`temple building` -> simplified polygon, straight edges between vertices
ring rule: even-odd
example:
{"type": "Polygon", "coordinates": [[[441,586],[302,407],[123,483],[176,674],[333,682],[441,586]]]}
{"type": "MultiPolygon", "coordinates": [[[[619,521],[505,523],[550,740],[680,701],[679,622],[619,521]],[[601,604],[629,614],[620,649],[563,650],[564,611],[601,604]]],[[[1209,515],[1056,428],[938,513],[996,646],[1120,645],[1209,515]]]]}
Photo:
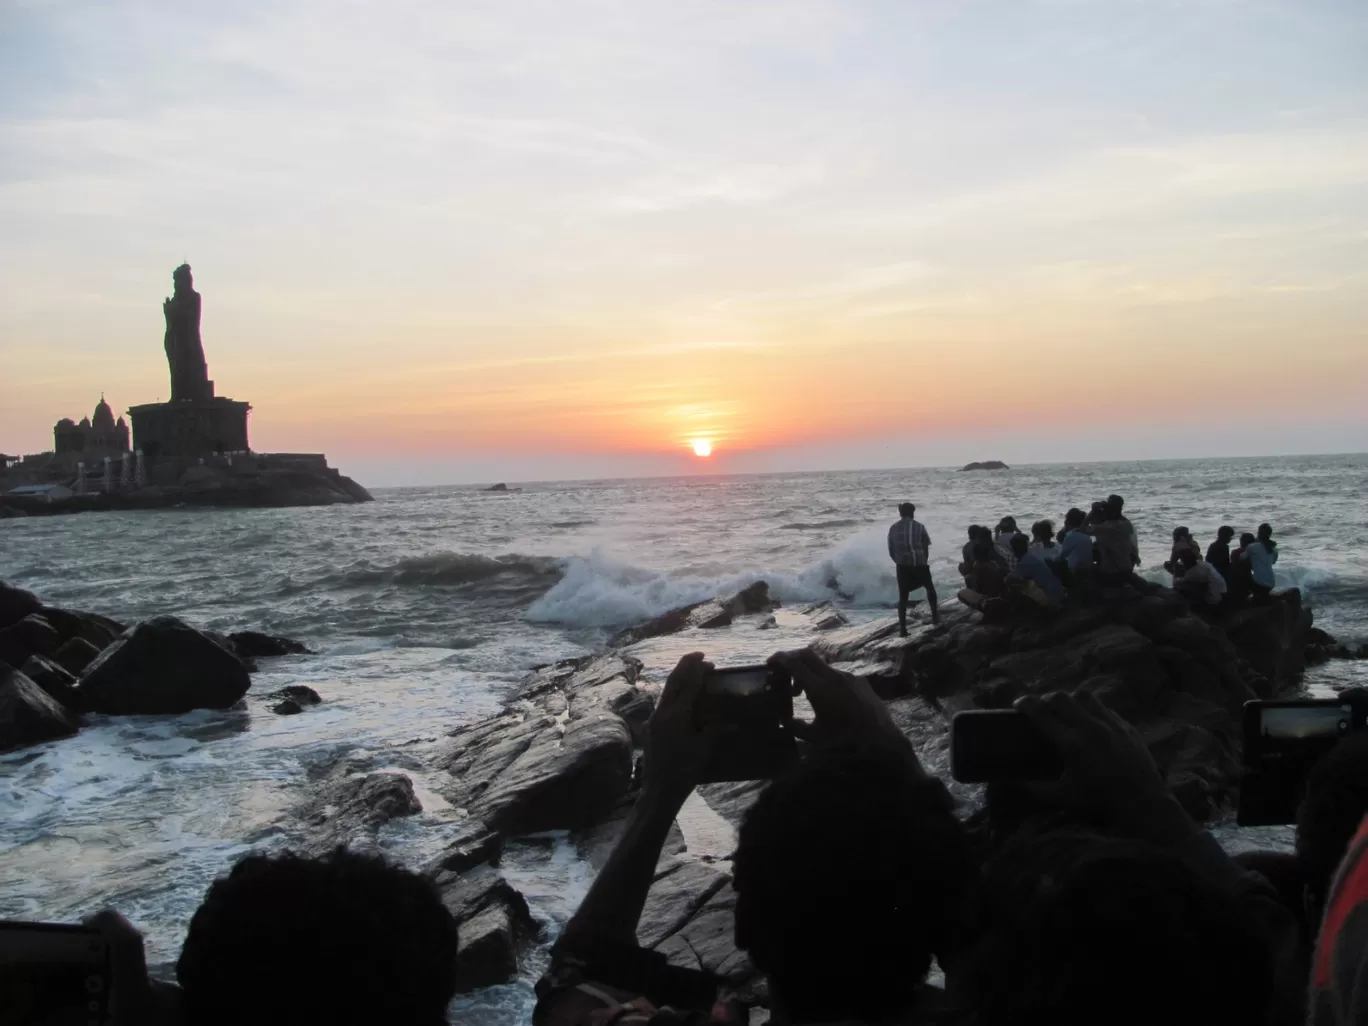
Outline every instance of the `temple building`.
{"type": "Polygon", "coordinates": [[[130,437],[128,425],[122,417],[116,421],[111,408],[102,395],[92,417],[82,419],[79,424],[65,417],[54,426],[54,452],[59,455],[71,453],[80,454],[83,459],[97,460],[103,457],[119,458],[124,453],[130,451],[130,437]]]}
{"type": "Polygon", "coordinates": [[[175,480],[184,470],[210,456],[249,452],[247,417],[251,405],[215,395],[214,383],[209,377],[200,334],[201,295],[194,290],[190,266],[182,264],[173,274],[174,294],[163,303],[166,326],[164,344],[170,372],[171,401],[131,407],[133,446],[143,453],[151,480],[175,480]]]}

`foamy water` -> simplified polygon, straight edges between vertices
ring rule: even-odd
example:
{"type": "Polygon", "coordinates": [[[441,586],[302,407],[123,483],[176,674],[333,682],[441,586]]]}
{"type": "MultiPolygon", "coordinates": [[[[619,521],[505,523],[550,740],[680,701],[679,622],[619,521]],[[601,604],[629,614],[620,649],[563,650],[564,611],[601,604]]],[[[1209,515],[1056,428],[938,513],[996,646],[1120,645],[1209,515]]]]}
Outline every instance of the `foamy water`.
{"type": "MultiPolygon", "coordinates": [[[[94,610],[128,621],[166,611],[213,630],[256,628],[300,638],[320,654],[264,662],[245,710],[170,718],[95,718],[79,736],[0,758],[0,916],[69,921],[105,905],[117,906],[148,932],[150,958],[164,967],[175,959],[186,924],[209,882],[248,849],[284,847],[301,837],[292,809],[303,795],[309,772],[343,755],[411,775],[424,799],[425,813],[387,827],[380,840],[393,856],[416,865],[442,849],[455,815],[438,800],[429,760],[445,731],[497,709],[501,697],[532,665],[593,651],[613,628],[764,579],[785,604],[833,598],[855,621],[884,613],[896,596],[884,538],[899,500],[914,500],[933,537],[933,572],[947,600],[958,586],[955,565],[969,522],[993,523],[1009,512],[1023,524],[1119,491],[1140,534],[1146,571],[1160,580],[1174,525],[1185,524],[1206,544],[1222,522],[1243,531],[1269,520],[1281,541],[1280,584],[1304,587],[1321,626],[1347,640],[1368,641],[1368,559],[1360,542],[1367,527],[1368,456],[1032,467],[991,474],[903,471],[531,485],[507,495],[460,488],[381,491],[372,505],[320,509],[144,512],[0,521],[0,577],[33,589],[52,603],[94,610]],[[273,717],[265,693],[290,683],[309,683],[326,702],[300,717],[273,717]]],[[[512,847],[508,873],[552,930],[572,912],[591,876],[563,837],[512,847]]],[[[779,629],[759,632],[750,625],[646,642],[638,651],[657,680],[683,651],[702,648],[718,663],[750,661],[807,639],[781,616],[779,629]]],[[[529,1011],[535,958],[524,980],[458,1002],[457,1021],[522,1022],[529,1011]]],[[[1368,682],[1368,664],[1336,663],[1311,673],[1312,687],[1368,682]]],[[[688,824],[699,847],[725,846],[727,833],[703,809],[688,824]]],[[[1231,845],[1286,844],[1286,833],[1225,830],[1231,845]]]]}

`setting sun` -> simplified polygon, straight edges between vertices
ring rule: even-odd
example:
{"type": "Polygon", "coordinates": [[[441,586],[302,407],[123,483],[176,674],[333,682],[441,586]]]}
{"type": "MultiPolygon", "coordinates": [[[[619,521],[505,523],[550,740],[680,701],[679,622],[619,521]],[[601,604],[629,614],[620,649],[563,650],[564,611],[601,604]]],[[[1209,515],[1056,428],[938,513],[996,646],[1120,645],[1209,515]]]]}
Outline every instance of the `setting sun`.
{"type": "Polygon", "coordinates": [[[692,442],[693,451],[697,457],[707,457],[711,455],[712,451],[712,444],[710,440],[706,439],[697,439],[692,442]]]}

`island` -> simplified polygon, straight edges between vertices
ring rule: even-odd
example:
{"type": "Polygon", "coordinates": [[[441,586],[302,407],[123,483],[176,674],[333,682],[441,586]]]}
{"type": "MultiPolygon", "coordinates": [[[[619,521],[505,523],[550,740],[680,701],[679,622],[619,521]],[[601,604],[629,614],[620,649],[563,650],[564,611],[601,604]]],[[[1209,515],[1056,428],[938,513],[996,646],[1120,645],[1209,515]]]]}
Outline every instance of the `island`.
{"type": "Polygon", "coordinates": [[[994,461],[976,462],[972,462],[962,467],[960,472],[1006,470],[1011,469],[1008,465],[1000,461],[992,460],[994,461]]]}
{"type": "Polygon", "coordinates": [[[249,403],[216,395],[214,381],[210,380],[200,330],[202,298],[194,288],[190,265],[184,263],[173,272],[173,295],[164,300],[164,348],[170,374],[170,401],[137,405],[117,419],[103,395],[91,418],[59,420],[55,426],[53,451],[33,455],[0,457],[0,517],[179,506],[242,507],[310,506],[371,501],[368,490],[327,464],[326,455],[315,453],[261,453],[251,450],[248,438],[249,403]]]}

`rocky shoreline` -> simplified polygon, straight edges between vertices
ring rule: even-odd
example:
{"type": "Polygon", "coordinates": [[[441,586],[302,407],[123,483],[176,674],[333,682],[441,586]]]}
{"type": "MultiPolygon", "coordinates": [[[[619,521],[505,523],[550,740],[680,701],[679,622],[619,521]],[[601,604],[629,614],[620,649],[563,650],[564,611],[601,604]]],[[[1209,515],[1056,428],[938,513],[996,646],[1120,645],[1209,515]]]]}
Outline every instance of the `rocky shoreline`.
{"type": "MultiPolygon", "coordinates": [[[[956,609],[900,638],[892,616],[854,627],[825,602],[798,611],[813,630],[812,650],[840,669],[868,676],[931,770],[947,777],[948,719],[963,708],[1004,708],[1023,695],[1062,689],[1087,689],[1137,727],[1178,799],[1197,820],[1208,821],[1229,807],[1239,787],[1242,703],[1294,690],[1306,665],[1330,658],[1362,658],[1316,628],[1298,590],[1279,594],[1269,603],[1200,615],[1170,589],[1135,578],[1131,584],[1055,615],[987,625],[968,609],[956,609]]],[[[629,647],[649,637],[723,627],[765,629],[777,604],[762,581],[733,596],[697,603],[620,633],[603,653],[541,667],[529,673],[496,714],[457,728],[439,742],[434,760],[443,798],[462,815],[427,870],[461,924],[461,979],[470,990],[510,980],[541,933],[526,901],[499,871],[506,843],[550,831],[566,831],[584,859],[599,865],[616,838],[631,802],[643,731],[657,698],[629,647]]],[[[300,643],[251,632],[221,636],[197,630],[170,616],[128,627],[98,615],[51,608],[29,593],[0,585],[0,751],[73,735],[85,714],[175,714],[194,708],[231,708],[247,694],[256,659],[307,652],[300,643]]],[[[725,864],[690,852],[678,828],[662,855],[638,933],[642,945],[663,951],[674,964],[711,971],[743,990],[761,986],[748,960],[732,943],[733,897],[725,864]]],[[[386,822],[422,811],[409,777],[343,759],[317,772],[297,810],[313,851],[344,843],[369,845],[386,822]]],[[[699,794],[715,814],[736,825],[762,783],[706,785],[699,794]]],[[[296,713],[319,699],[306,687],[270,695],[276,713],[296,713]]],[[[954,786],[971,807],[981,797],[975,789],[954,786]]]]}

